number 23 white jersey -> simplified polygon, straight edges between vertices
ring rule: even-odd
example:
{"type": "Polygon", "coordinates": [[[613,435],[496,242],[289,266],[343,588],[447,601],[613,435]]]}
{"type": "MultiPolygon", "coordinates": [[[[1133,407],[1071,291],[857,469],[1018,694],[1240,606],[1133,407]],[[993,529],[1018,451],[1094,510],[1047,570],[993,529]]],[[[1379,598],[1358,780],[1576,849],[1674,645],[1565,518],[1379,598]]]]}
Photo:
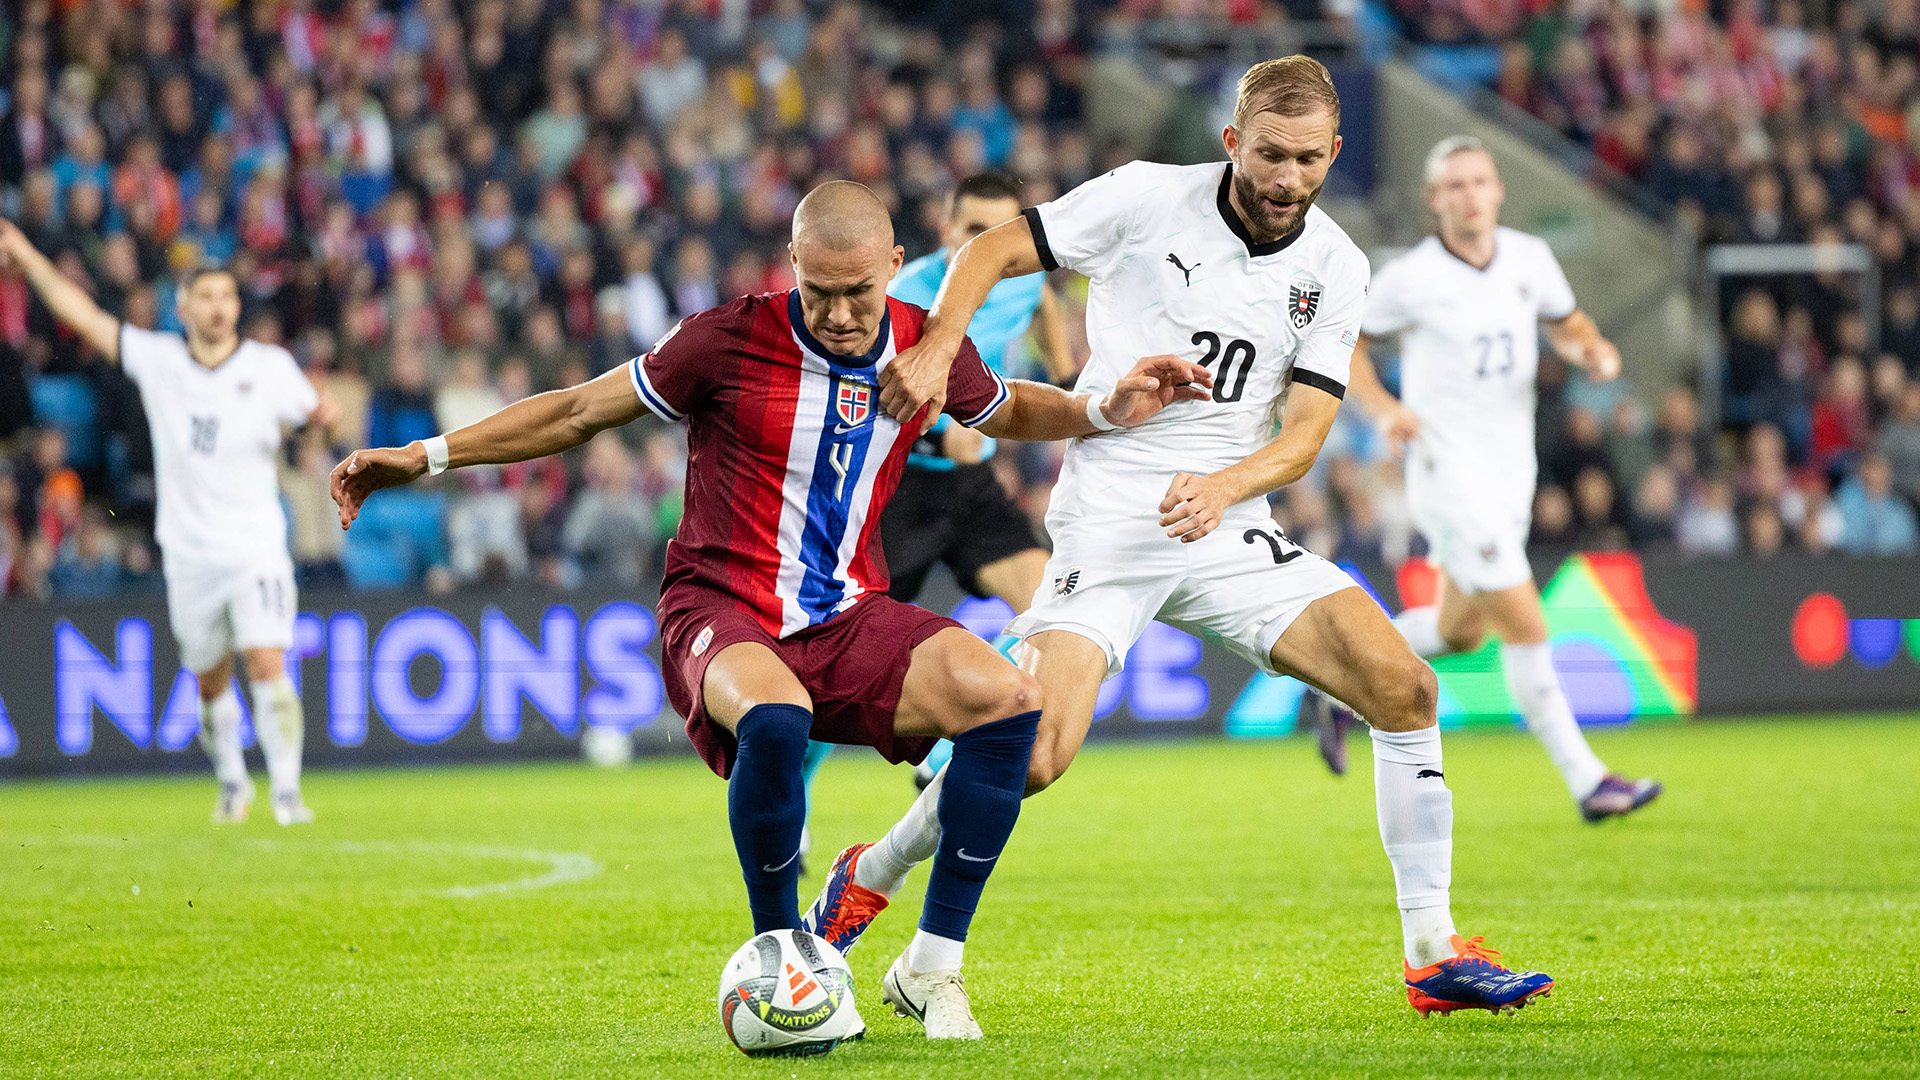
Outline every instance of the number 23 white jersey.
{"type": "MultiPolygon", "coordinates": [[[[1366,257],[1325,213],[1310,208],[1301,231],[1274,243],[1255,244],[1228,200],[1232,166],[1223,162],[1182,167],[1137,161],[1083,184],[1059,199],[1025,211],[1044,267],[1073,268],[1092,279],[1085,319],[1092,356],[1076,388],[1104,396],[1143,357],[1170,353],[1207,366],[1216,377],[1211,401],[1177,402],[1140,427],[1073,440],[1049,512],[1049,529],[1084,516],[1159,516],[1158,505],[1175,472],[1211,473],[1241,460],[1272,439],[1276,401],[1291,381],[1343,396],[1362,314],[1369,275],[1366,257]]],[[[1263,500],[1248,500],[1260,517],[1267,518],[1263,500]]]]}
{"type": "Polygon", "coordinates": [[[139,389],[152,435],[157,491],[156,538],[166,558],[169,575],[182,566],[226,569],[274,566],[289,560],[285,518],[279,498],[276,458],[286,425],[304,424],[317,405],[317,394],[286,349],[254,341],[242,341],[235,353],[218,367],[208,369],[194,360],[180,335],[148,331],[122,323],[119,353],[123,369],[139,389]]]}
{"type": "Polygon", "coordinates": [[[1437,237],[1429,237],[1381,269],[1374,281],[1362,328],[1368,336],[1401,335],[1401,401],[1420,418],[1420,433],[1409,453],[1410,482],[1423,472],[1490,489],[1530,503],[1536,472],[1534,429],[1540,319],[1563,319],[1576,309],[1575,297],[1549,245],[1538,237],[1503,227],[1497,230],[1494,259],[1482,270],[1454,256],[1437,237]]]}

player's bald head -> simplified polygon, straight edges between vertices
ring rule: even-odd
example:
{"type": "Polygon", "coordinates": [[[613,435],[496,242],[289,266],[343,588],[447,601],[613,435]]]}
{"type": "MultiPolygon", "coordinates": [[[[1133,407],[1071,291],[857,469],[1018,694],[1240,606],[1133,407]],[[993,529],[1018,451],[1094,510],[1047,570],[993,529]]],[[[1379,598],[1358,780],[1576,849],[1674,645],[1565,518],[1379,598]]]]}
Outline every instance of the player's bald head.
{"type": "Polygon", "coordinates": [[[833,180],[812,190],[795,209],[790,249],[806,328],[832,352],[847,355],[863,354],[873,346],[886,310],[886,287],[900,268],[905,252],[895,245],[890,215],[877,196],[862,184],[833,180]]]}
{"type": "Polygon", "coordinates": [[[792,241],[796,249],[815,246],[837,253],[843,253],[870,246],[886,249],[893,247],[894,234],[890,216],[885,206],[869,188],[856,182],[837,180],[821,184],[800,201],[793,215],[792,241]]]}

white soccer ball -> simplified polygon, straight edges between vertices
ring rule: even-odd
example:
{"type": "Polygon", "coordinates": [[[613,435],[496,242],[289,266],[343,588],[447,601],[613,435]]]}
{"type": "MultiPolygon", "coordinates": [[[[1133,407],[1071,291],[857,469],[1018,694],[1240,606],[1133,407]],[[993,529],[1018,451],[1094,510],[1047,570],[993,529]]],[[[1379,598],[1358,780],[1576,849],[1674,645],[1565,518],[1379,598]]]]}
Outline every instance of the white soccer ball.
{"type": "Polygon", "coordinates": [[[844,956],[824,939],[800,930],[780,930],[759,934],[740,948],[724,966],[719,983],[718,1006],[722,1025],[732,1042],[748,1056],[800,1056],[826,1053],[844,1039],[862,1037],[866,1028],[855,1007],[852,974],[844,956]]]}
{"type": "Polygon", "coordinates": [[[633,741],[630,733],[616,728],[591,725],[585,728],[581,736],[581,746],[584,757],[592,764],[604,768],[617,768],[629,764],[633,756],[633,741]]]}

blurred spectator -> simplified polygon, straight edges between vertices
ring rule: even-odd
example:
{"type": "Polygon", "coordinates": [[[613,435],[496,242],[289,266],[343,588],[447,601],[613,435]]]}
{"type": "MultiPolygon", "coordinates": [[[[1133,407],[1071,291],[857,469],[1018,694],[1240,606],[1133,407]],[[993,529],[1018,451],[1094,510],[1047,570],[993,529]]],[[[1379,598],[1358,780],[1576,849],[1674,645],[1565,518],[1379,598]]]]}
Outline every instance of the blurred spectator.
{"type": "Polygon", "coordinates": [[[289,512],[289,547],[301,587],[343,584],[345,579],[340,560],[345,534],[339,527],[338,513],[330,492],[330,475],[335,462],[323,440],[310,434],[293,442],[293,464],[279,469],[280,490],[289,512]]]}
{"type": "Polygon", "coordinates": [[[109,527],[105,510],[97,504],[90,503],[81,508],[77,525],[58,545],[49,578],[54,595],[67,599],[96,599],[108,597],[119,591],[122,583],[118,544],[109,527]]]}
{"type": "Polygon", "coordinates": [[[1731,483],[1723,478],[1713,478],[1705,484],[1699,497],[1685,505],[1676,527],[1676,539],[1682,551],[1697,555],[1729,555],[1738,551],[1740,543],[1739,529],[1734,514],[1734,492],[1731,483]]]}
{"type": "Polygon", "coordinates": [[[1875,452],[1889,461],[1894,489],[1911,501],[1920,504],[1920,379],[1908,380],[1903,390],[1898,409],[1881,431],[1875,443],[1875,452]]]}
{"type": "Polygon", "coordinates": [[[368,440],[372,446],[403,446],[439,433],[434,411],[434,402],[428,390],[425,361],[419,346],[408,343],[396,345],[388,370],[388,383],[372,393],[368,425],[368,440]]]}
{"type": "Polygon", "coordinates": [[[653,511],[636,490],[630,453],[615,433],[605,431],[588,444],[583,472],[586,484],[566,518],[561,539],[583,582],[629,588],[639,585],[645,558],[651,549],[653,511]]]}
{"type": "Polygon", "coordinates": [[[1913,507],[1892,490],[1892,467],[1886,457],[1878,453],[1868,453],[1861,462],[1858,475],[1842,485],[1835,497],[1835,502],[1846,524],[1840,546],[1847,553],[1857,555],[1909,555],[1920,553],[1920,526],[1913,507]]]}

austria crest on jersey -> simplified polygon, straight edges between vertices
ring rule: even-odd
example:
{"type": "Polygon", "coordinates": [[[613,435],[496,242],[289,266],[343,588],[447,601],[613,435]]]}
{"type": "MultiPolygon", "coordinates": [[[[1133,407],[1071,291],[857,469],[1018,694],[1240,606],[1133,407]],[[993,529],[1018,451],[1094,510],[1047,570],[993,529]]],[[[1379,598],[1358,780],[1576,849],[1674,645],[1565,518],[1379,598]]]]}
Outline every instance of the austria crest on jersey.
{"type": "Polygon", "coordinates": [[[1305,329],[1315,317],[1322,293],[1319,282],[1310,278],[1297,278],[1289,284],[1289,312],[1291,320],[1296,329],[1305,329]]]}
{"type": "Polygon", "coordinates": [[[854,426],[864,423],[871,417],[873,387],[867,383],[836,377],[836,390],[835,401],[837,414],[845,425],[854,426]]]}

